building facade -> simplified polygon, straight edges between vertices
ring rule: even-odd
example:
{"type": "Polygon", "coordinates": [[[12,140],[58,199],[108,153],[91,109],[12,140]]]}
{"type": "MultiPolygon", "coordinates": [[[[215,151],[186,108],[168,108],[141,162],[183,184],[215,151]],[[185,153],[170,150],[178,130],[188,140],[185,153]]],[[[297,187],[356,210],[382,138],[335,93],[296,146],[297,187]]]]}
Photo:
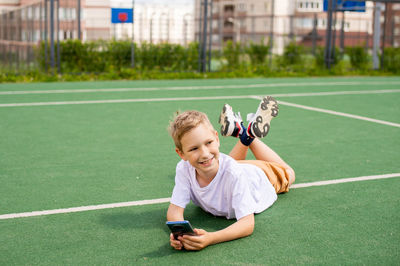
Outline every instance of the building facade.
{"type": "MultiPolygon", "coordinates": [[[[112,25],[112,37],[119,39],[131,38],[133,33],[135,42],[140,43],[144,42],[149,43],[174,43],[184,45],[194,41],[194,5],[173,5],[166,2],[159,3],[153,2],[139,2],[135,3],[134,13],[135,21],[133,30],[131,24],[118,24],[112,25]]],[[[118,2],[113,4],[113,7],[120,8],[131,8],[131,3],[118,2]]]]}
{"type": "MultiPolygon", "coordinates": [[[[222,0],[213,0],[212,5],[208,6],[208,17],[211,24],[208,35],[211,31],[212,49],[222,49],[225,42],[229,40],[240,43],[244,46],[251,42],[268,44],[272,42],[274,53],[282,53],[285,46],[290,42],[294,41],[309,46],[324,46],[327,24],[327,12],[324,13],[323,0],[222,0]]],[[[335,45],[342,48],[347,46],[364,45],[368,48],[372,47],[374,8],[375,4],[371,1],[366,1],[366,7],[365,12],[335,12],[333,23],[333,30],[335,34],[335,45]]],[[[390,36],[391,44],[398,46],[398,39],[400,28],[399,4],[386,4],[388,10],[387,19],[392,24],[385,27],[386,36],[390,36]]],[[[195,23],[196,39],[198,39],[203,29],[199,23],[204,13],[204,0],[196,0],[195,8],[195,23]]]]}
{"type": "MultiPolygon", "coordinates": [[[[194,40],[193,5],[177,5],[141,2],[137,2],[134,7],[134,27],[130,24],[111,24],[111,8],[132,8],[132,2],[110,2],[110,0],[80,0],[80,36],[78,36],[78,0],[60,0],[54,2],[54,28],[56,37],[60,40],[80,38],[84,41],[102,39],[131,39],[133,31],[135,42],[159,43],[163,42],[178,43],[184,45],[194,40]]],[[[0,17],[4,25],[0,26],[6,37],[0,39],[19,41],[37,42],[44,39],[50,30],[50,0],[0,0],[0,17]],[[21,29],[15,36],[15,28],[21,29]],[[24,33],[29,31],[29,37],[24,33]]]]}

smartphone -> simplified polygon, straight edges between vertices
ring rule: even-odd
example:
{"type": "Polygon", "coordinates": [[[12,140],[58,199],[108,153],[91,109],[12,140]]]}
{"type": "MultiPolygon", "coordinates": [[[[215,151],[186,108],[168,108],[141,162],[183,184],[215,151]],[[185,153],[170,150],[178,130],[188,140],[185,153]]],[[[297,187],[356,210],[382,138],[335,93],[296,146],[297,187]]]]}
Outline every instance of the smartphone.
{"type": "Polygon", "coordinates": [[[172,221],[166,222],[166,224],[170,229],[173,234],[175,239],[177,239],[179,235],[180,236],[187,234],[188,235],[196,235],[189,221],[186,220],[182,221],[172,221]]]}

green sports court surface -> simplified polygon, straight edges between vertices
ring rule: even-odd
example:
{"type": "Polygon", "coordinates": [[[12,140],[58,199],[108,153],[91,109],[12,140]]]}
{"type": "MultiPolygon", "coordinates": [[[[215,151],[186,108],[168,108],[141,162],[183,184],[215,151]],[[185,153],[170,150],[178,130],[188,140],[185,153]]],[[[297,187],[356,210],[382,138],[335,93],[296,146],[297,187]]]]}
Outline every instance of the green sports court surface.
{"type": "MultiPolygon", "coordinates": [[[[270,265],[281,264],[399,265],[400,259],[400,77],[352,77],[347,78],[227,79],[221,80],[140,81],[12,84],[0,84],[0,265],[270,265]],[[200,252],[175,251],[169,245],[169,234],[164,220],[174,182],[175,166],[179,158],[165,128],[176,110],[196,109],[207,113],[216,128],[219,114],[224,103],[228,103],[243,116],[255,111],[262,95],[273,95],[280,103],[280,113],[272,122],[270,134],[263,140],[282,156],[296,171],[296,183],[289,193],[282,194],[271,208],[255,217],[256,225],[254,233],[249,237],[208,247],[200,252]]],[[[184,215],[196,227],[211,231],[222,229],[235,221],[215,217],[190,204],[184,215]]],[[[235,142],[235,138],[221,138],[221,152],[228,153],[235,142]]]]}

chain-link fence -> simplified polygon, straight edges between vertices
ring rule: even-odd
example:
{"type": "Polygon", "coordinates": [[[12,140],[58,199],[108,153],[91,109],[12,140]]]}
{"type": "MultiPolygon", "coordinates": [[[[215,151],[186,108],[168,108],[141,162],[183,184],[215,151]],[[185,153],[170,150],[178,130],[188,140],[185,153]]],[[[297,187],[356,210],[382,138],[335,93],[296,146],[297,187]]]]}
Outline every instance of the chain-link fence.
{"type": "MultiPolygon", "coordinates": [[[[204,23],[203,14],[204,0],[196,0],[195,5],[195,10],[193,14],[185,14],[182,18],[182,28],[179,32],[183,39],[183,46],[187,46],[193,39],[201,45],[198,52],[202,57],[199,61],[199,66],[206,55],[210,57],[210,50],[223,52],[227,41],[232,41],[238,43],[244,48],[253,43],[258,43],[262,42],[267,45],[272,45],[271,53],[281,54],[289,43],[294,42],[309,48],[310,53],[315,54],[317,46],[326,46],[327,26],[327,13],[322,11],[322,7],[315,4],[322,1],[296,1],[295,12],[291,15],[284,15],[272,12],[277,4],[277,0],[271,0],[259,1],[253,0],[245,2],[220,0],[208,1],[212,5],[208,6],[207,24],[204,23]],[[200,38],[205,26],[207,27],[206,38],[200,38]]],[[[84,35],[89,39],[89,35],[80,32],[80,15],[79,0],[41,0],[33,4],[0,14],[0,68],[9,70],[20,71],[39,68],[39,61],[46,69],[60,67],[60,40],[77,39],[84,35]],[[42,45],[40,54],[37,49],[42,45]]],[[[343,51],[344,47],[361,46],[371,52],[373,45],[374,24],[373,20],[375,3],[368,1],[365,12],[350,13],[346,12],[334,12],[332,27],[333,45],[343,51]]],[[[135,12],[135,41],[138,46],[151,43],[161,43],[178,41],[170,37],[170,28],[173,24],[166,18],[174,15],[158,14],[153,10],[144,6],[141,11],[138,7],[135,12]]],[[[386,8],[381,10],[380,35],[381,47],[398,47],[400,43],[400,3],[385,4],[386,8]]],[[[102,39],[108,40],[116,36],[111,24],[108,29],[104,28],[101,34],[102,39]]],[[[91,20],[88,16],[81,22],[89,25],[91,20]]],[[[131,38],[128,26],[127,39],[131,38]]]]}
{"type": "Polygon", "coordinates": [[[311,54],[315,54],[318,47],[327,46],[328,41],[332,45],[331,49],[343,52],[346,47],[363,47],[371,54],[373,50],[380,49],[382,55],[384,47],[400,47],[400,1],[366,1],[362,12],[337,11],[332,13],[332,18],[330,19],[322,1],[293,0],[284,4],[292,3],[282,8],[282,4],[275,0],[267,0],[263,1],[249,0],[245,2],[221,0],[196,0],[196,27],[196,39],[201,43],[205,40],[204,35],[211,39],[212,50],[216,50],[222,53],[227,41],[231,41],[239,45],[243,48],[255,43],[262,43],[271,47],[270,54],[282,54],[286,46],[293,42],[306,48],[311,54]],[[204,15],[206,10],[208,27],[204,25],[204,15]],[[374,40],[380,42],[380,47],[374,46],[374,40]],[[374,25],[378,15],[378,28],[374,25]],[[329,35],[330,41],[326,40],[329,35]]]}
{"type": "Polygon", "coordinates": [[[54,53],[59,53],[59,49],[50,49],[50,42],[58,43],[62,39],[72,39],[78,37],[78,27],[77,23],[78,12],[76,0],[57,0],[53,1],[47,0],[42,0],[33,4],[0,14],[0,64],[3,69],[18,71],[34,69],[38,69],[38,58],[39,54],[37,50],[42,41],[46,52],[42,54],[47,66],[54,66],[57,62],[50,62],[57,56],[50,56],[54,53]]]}

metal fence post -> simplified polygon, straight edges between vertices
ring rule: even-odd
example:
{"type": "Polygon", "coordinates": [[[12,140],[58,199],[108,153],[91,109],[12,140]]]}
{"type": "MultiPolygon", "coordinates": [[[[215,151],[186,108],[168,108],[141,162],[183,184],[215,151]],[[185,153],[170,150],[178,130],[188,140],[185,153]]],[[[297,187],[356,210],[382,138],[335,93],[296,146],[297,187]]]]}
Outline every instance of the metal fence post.
{"type": "Polygon", "coordinates": [[[44,31],[44,56],[45,70],[48,71],[48,1],[51,1],[49,0],[44,0],[45,9],[44,10],[45,14],[44,31]]]}
{"type": "Polygon", "coordinates": [[[314,14],[313,26],[312,35],[312,53],[315,57],[316,53],[316,42],[318,37],[317,28],[318,23],[317,14],[314,14]]]}
{"type": "Polygon", "coordinates": [[[59,10],[60,0],[56,0],[57,2],[57,7],[56,11],[57,19],[57,67],[58,73],[61,73],[60,58],[60,36],[59,23],[60,25],[59,16],[59,10]]]}
{"type": "Polygon", "coordinates": [[[202,16],[203,14],[202,9],[203,11],[202,6],[205,4],[203,0],[200,0],[199,17],[199,23],[198,21],[199,29],[198,47],[198,71],[201,72],[202,70],[202,56],[201,58],[202,52],[202,39],[204,36],[204,32],[202,32],[202,16]]]}
{"type": "Polygon", "coordinates": [[[337,15],[337,9],[335,4],[335,7],[333,11],[334,12],[333,25],[333,32],[332,49],[331,53],[332,55],[331,57],[332,63],[334,63],[334,59],[336,54],[336,31],[337,15]]]}
{"type": "Polygon", "coordinates": [[[386,38],[386,28],[387,24],[388,8],[387,2],[385,2],[384,22],[383,27],[382,41],[381,56],[380,60],[381,68],[382,70],[384,67],[384,54],[386,38]]]}
{"type": "Polygon", "coordinates": [[[275,4],[275,0],[271,0],[271,6],[270,25],[269,42],[269,62],[268,64],[270,69],[272,65],[272,51],[273,47],[274,29],[274,18],[275,4]]]}
{"type": "Polygon", "coordinates": [[[382,3],[378,2],[375,3],[374,18],[374,22],[373,41],[373,51],[372,55],[373,59],[373,69],[379,69],[379,60],[378,53],[380,45],[380,17],[381,13],[382,3]]]}
{"type": "Polygon", "coordinates": [[[53,70],[54,70],[55,64],[55,58],[54,39],[54,1],[56,0],[50,0],[50,65],[52,69],[53,70]]]}
{"type": "Polygon", "coordinates": [[[203,37],[202,41],[201,58],[201,72],[206,72],[206,58],[207,40],[207,34],[208,10],[208,0],[204,0],[204,6],[203,25],[203,37]]]}
{"type": "Polygon", "coordinates": [[[325,57],[325,63],[327,68],[329,69],[331,68],[332,50],[332,20],[333,4],[333,0],[328,0],[328,14],[327,29],[326,38],[325,57]]]}
{"type": "Polygon", "coordinates": [[[131,48],[131,67],[134,68],[135,66],[135,55],[134,38],[134,27],[135,15],[134,17],[135,11],[134,13],[135,0],[132,0],[132,31],[131,48]]]}
{"type": "Polygon", "coordinates": [[[77,24],[78,32],[78,39],[81,40],[82,40],[81,35],[81,0],[77,0],[77,22],[78,26],[77,24]]]}
{"type": "Polygon", "coordinates": [[[344,40],[345,36],[344,32],[345,20],[345,13],[346,12],[342,11],[342,19],[341,23],[340,40],[340,45],[341,53],[344,53],[344,40]]]}
{"type": "Polygon", "coordinates": [[[212,19],[213,0],[210,0],[210,15],[209,28],[209,32],[208,49],[208,70],[210,73],[211,69],[211,60],[212,54],[211,50],[212,46],[212,25],[213,17],[212,19]]]}

